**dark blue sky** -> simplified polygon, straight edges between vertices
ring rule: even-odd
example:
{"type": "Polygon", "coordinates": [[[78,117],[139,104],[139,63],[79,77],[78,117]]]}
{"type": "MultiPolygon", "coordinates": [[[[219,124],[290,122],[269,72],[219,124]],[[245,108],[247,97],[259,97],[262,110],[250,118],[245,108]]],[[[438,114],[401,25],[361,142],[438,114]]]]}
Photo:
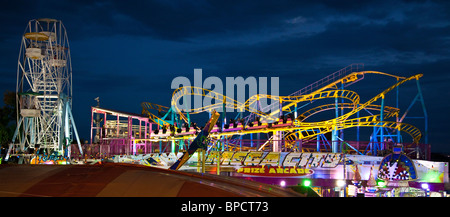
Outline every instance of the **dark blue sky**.
{"type": "MultiPolygon", "coordinates": [[[[71,50],[73,73],[73,112],[80,135],[85,139],[89,139],[90,107],[95,105],[94,97],[100,97],[102,107],[131,112],[141,113],[140,103],[146,101],[169,106],[172,93],[171,80],[178,76],[185,76],[193,80],[193,68],[203,68],[203,77],[217,76],[223,79],[228,76],[280,77],[280,95],[287,95],[319,79],[352,63],[365,63],[365,70],[375,70],[405,76],[423,73],[424,77],[420,80],[429,117],[429,142],[432,146],[432,151],[450,153],[449,127],[450,119],[450,1],[234,1],[122,1],[41,1],[3,0],[0,9],[0,92],[7,90],[15,91],[17,63],[21,37],[29,20],[46,17],[62,20],[68,32],[71,50]]],[[[357,89],[363,99],[369,99],[386,88],[384,77],[367,77],[357,89]]],[[[410,83],[401,89],[401,110],[405,110],[417,92],[414,83],[410,83]]],[[[420,106],[415,105],[420,109],[413,110],[410,115],[421,114],[420,106]]],[[[417,127],[422,128],[423,124],[419,121],[417,127]]]]}

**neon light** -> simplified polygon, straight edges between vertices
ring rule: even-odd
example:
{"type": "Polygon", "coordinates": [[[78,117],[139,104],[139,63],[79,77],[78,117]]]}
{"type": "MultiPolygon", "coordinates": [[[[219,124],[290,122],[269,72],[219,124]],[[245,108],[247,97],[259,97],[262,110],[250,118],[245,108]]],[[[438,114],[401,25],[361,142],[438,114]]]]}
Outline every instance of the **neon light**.
{"type": "Polygon", "coordinates": [[[377,181],[377,186],[380,187],[385,187],[386,185],[386,183],[384,181],[380,180],[377,181]]]}
{"type": "Polygon", "coordinates": [[[438,171],[434,170],[429,170],[424,176],[422,179],[423,181],[435,183],[439,183],[443,182],[443,179],[444,175],[442,171],[442,173],[438,171]]]}
{"type": "Polygon", "coordinates": [[[304,180],[303,182],[303,186],[308,187],[311,185],[311,181],[309,180],[304,180]]]}

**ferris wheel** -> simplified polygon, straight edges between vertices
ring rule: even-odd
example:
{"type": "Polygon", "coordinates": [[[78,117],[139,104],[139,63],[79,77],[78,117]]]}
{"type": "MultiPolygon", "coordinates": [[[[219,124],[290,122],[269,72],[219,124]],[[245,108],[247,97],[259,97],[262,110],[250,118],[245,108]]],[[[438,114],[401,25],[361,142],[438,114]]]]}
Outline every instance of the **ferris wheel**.
{"type": "Polygon", "coordinates": [[[17,113],[17,127],[13,139],[13,143],[9,146],[8,156],[12,149],[15,152],[25,152],[29,149],[43,149],[49,152],[57,151],[58,153],[70,157],[70,146],[73,136],[72,132],[74,132],[77,140],[80,153],[82,152],[74,120],[71,112],[72,102],[72,72],[69,43],[66,30],[62,22],[59,20],[45,18],[41,19],[34,19],[29,21],[22,38],[18,61],[16,93],[17,93],[16,101],[17,113]]]}

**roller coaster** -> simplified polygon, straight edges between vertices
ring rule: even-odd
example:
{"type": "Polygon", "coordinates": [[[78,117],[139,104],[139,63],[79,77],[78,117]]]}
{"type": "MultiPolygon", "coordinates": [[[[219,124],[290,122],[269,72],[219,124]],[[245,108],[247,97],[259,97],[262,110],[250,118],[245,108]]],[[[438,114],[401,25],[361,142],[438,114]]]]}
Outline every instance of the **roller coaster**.
{"type": "MultiPolygon", "coordinates": [[[[352,64],[287,96],[279,96],[263,94],[252,95],[246,102],[239,102],[234,99],[208,89],[192,86],[183,86],[177,89],[173,93],[170,107],[163,106],[147,102],[142,103],[142,114],[148,116],[150,120],[158,125],[158,129],[151,132],[148,141],[168,141],[179,146],[178,150],[186,149],[185,145],[194,139],[201,129],[197,124],[191,121],[191,116],[204,112],[210,112],[222,109],[221,118],[211,131],[208,151],[217,150],[294,151],[317,151],[340,152],[344,150],[364,155],[377,155],[378,151],[385,150],[390,143],[404,144],[406,150],[410,147],[416,147],[424,137],[418,128],[403,121],[412,106],[417,100],[421,101],[424,112],[424,119],[426,119],[426,113],[420,88],[419,79],[424,75],[418,74],[408,77],[403,77],[377,71],[362,71],[363,64],[352,64]],[[362,102],[358,93],[344,88],[363,80],[368,73],[396,79],[395,83],[366,102],[362,102]],[[385,96],[392,91],[397,90],[397,105],[398,103],[398,87],[412,81],[416,81],[418,89],[417,96],[408,109],[400,117],[400,108],[385,106],[385,96]],[[338,133],[349,128],[357,128],[359,133],[359,127],[373,127],[373,132],[366,146],[357,147],[344,140],[338,133]],[[214,99],[215,103],[186,111],[176,105],[183,96],[195,96],[214,99]],[[320,121],[309,121],[315,116],[326,111],[335,111],[335,117],[320,121]],[[225,108],[241,110],[234,119],[227,120],[225,108]],[[261,108],[260,99],[270,99],[272,104],[265,108],[261,108]],[[326,102],[334,99],[334,103],[323,103],[302,112],[305,105],[315,105],[321,102],[326,102]],[[411,138],[411,143],[404,142],[400,132],[408,134],[411,138]],[[253,134],[260,138],[260,134],[266,135],[266,139],[253,139],[253,134]],[[365,111],[369,114],[362,116],[361,111],[365,111]],[[245,140],[244,136],[251,137],[245,140]],[[244,117],[245,112],[250,113],[244,117]]],[[[427,139],[425,122],[425,144],[427,139]]],[[[417,152],[417,148],[411,148],[412,152],[417,152]]]]}

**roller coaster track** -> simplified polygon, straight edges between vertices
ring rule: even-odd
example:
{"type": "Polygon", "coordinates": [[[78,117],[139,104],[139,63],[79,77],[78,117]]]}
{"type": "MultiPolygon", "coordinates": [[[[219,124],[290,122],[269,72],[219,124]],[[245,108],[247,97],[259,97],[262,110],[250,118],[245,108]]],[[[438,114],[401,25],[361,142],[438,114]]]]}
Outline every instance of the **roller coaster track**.
{"type": "MultiPolygon", "coordinates": [[[[326,104],[324,105],[320,105],[316,107],[310,109],[304,112],[298,116],[298,120],[304,121],[308,118],[318,113],[323,112],[329,110],[333,110],[336,108],[336,104],[326,104]]],[[[395,116],[397,116],[399,112],[399,109],[394,107],[385,106],[384,109],[385,117],[386,119],[395,116]]],[[[355,104],[349,103],[338,103],[338,108],[350,109],[354,109],[355,108],[355,104]]],[[[363,109],[368,110],[372,110],[381,111],[381,105],[374,105],[370,104],[372,105],[368,105],[363,109]]],[[[361,104],[356,104],[357,107],[361,106],[361,104]]]]}
{"type": "Polygon", "coordinates": [[[143,102],[142,104],[141,102],[141,107],[146,110],[158,110],[158,112],[168,112],[169,108],[169,107],[164,106],[148,102],[143,102]]]}
{"type": "MultiPolygon", "coordinates": [[[[342,84],[346,84],[348,83],[352,84],[360,80],[362,80],[365,74],[376,74],[393,77],[399,79],[405,79],[405,77],[403,77],[397,76],[382,72],[376,71],[361,71],[359,72],[354,72],[335,81],[328,84],[323,87],[311,92],[310,94],[314,94],[316,92],[321,92],[327,89],[334,88],[338,89],[337,88],[337,84],[342,83],[342,84]],[[359,76],[363,76],[360,79],[359,76]]],[[[291,108],[296,103],[291,103],[282,107],[283,110],[287,110],[291,108]]],[[[291,94],[292,95],[300,95],[298,94],[299,90],[298,92],[291,94]]],[[[306,95],[308,94],[304,94],[302,95],[306,95]]],[[[301,94],[301,89],[300,92],[301,94]]]]}
{"type": "MultiPolygon", "coordinates": [[[[333,131],[355,127],[381,127],[394,129],[408,133],[413,139],[414,143],[418,143],[422,135],[419,129],[409,124],[399,122],[380,120],[380,114],[348,119],[353,115],[362,110],[374,110],[381,111],[382,107],[374,103],[381,98],[384,98],[387,93],[408,81],[421,78],[423,74],[418,74],[407,78],[376,71],[362,71],[341,75],[332,74],[288,96],[276,96],[259,94],[251,97],[244,103],[238,102],[233,99],[216,92],[198,87],[188,86],[184,86],[175,90],[172,96],[171,107],[183,120],[188,121],[183,113],[182,108],[178,108],[177,103],[183,96],[187,95],[207,97],[215,100],[215,103],[198,108],[191,109],[188,114],[194,114],[202,112],[215,110],[223,107],[248,111],[252,114],[246,117],[246,124],[254,117],[258,116],[264,118],[268,121],[279,121],[279,118],[273,115],[279,112],[278,110],[269,114],[264,113],[265,109],[256,109],[250,106],[262,98],[270,99],[279,102],[277,107],[279,111],[281,103],[283,111],[291,111],[291,107],[300,102],[312,101],[329,98],[335,98],[348,99],[350,103],[327,104],[318,106],[308,110],[299,115],[292,125],[281,127],[268,127],[261,129],[245,129],[228,132],[219,132],[211,133],[212,137],[217,139],[236,135],[240,135],[254,133],[265,133],[277,131],[284,131],[288,133],[285,137],[287,148],[292,147],[295,141],[300,139],[305,140],[311,139],[318,135],[333,131]],[[374,74],[378,74],[397,78],[397,83],[386,89],[365,103],[360,103],[360,96],[355,92],[350,90],[338,89],[338,84],[352,84],[362,79],[367,73],[374,74]],[[324,121],[316,122],[305,122],[306,119],[320,112],[337,108],[335,107],[351,109],[350,111],[336,118],[324,121]]],[[[384,115],[383,119],[387,119],[399,115],[399,108],[384,106],[383,111],[384,115]]],[[[160,111],[166,110],[169,108],[154,104],[146,105],[144,109],[150,115],[152,115],[148,110],[153,109],[160,111]]],[[[152,120],[160,120],[157,116],[153,115],[152,120]]],[[[271,143],[267,142],[264,145],[271,143]]]]}
{"type": "MultiPolygon", "coordinates": [[[[240,109],[244,109],[248,111],[258,115],[263,118],[267,121],[278,121],[279,117],[270,116],[266,114],[255,109],[252,109],[249,105],[256,102],[252,100],[248,100],[244,103],[241,103],[233,99],[223,95],[210,90],[198,87],[188,86],[184,86],[186,87],[181,87],[174,91],[172,101],[172,105],[177,111],[180,116],[183,116],[181,109],[176,106],[176,102],[182,97],[187,94],[198,96],[207,97],[216,99],[217,103],[202,107],[193,109],[188,113],[194,114],[206,111],[211,111],[219,108],[223,108],[225,101],[225,107],[233,109],[237,108],[240,109]]],[[[284,101],[285,102],[291,102],[310,101],[328,98],[337,98],[335,97],[346,99],[351,101],[352,103],[349,104],[356,106],[360,100],[359,96],[356,92],[349,90],[330,90],[307,95],[305,96],[277,96],[261,94],[258,94],[258,97],[284,101]]],[[[232,134],[224,133],[225,134],[219,133],[221,135],[227,136],[231,138],[232,134]]]]}
{"type": "MultiPolygon", "coordinates": [[[[305,127],[292,127],[281,129],[273,128],[275,129],[265,129],[264,132],[277,131],[283,130],[291,133],[285,136],[285,146],[288,148],[292,148],[295,142],[299,140],[307,141],[314,138],[318,135],[327,133],[333,130],[339,130],[356,127],[378,127],[389,128],[399,130],[408,134],[412,137],[414,143],[418,143],[422,135],[420,130],[414,126],[409,124],[391,121],[381,121],[377,118],[380,115],[374,115],[346,120],[338,124],[320,125],[305,127]]],[[[260,151],[261,150],[269,143],[265,143],[260,147],[260,151]]]]}
{"type": "MultiPolygon", "coordinates": [[[[350,74],[346,74],[347,70],[345,68],[326,77],[303,88],[302,89],[291,94],[288,97],[304,96],[313,95],[324,91],[331,88],[337,89],[339,83],[346,84],[352,84],[363,79],[365,74],[376,74],[388,76],[393,77],[399,79],[406,79],[403,77],[397,76],[382,72],[376,71],[365,71],[353,72],[350,74]]],[[[273,111],[269,116],[279,113],[279,105],[276,105],[276,103],[272,103],[272,104],[260,110],[265,111],[273,111]]],[[[282,111],[291,111],[291,107],[297,104],[300,101],[281,101],[284,102],[289,102],[289,104],[282,106],[282,111]]],[[[247,123],[255,118],[257,114],[253,113],[245,117],[245,123],[247,123]]],[[[256,95],[251,97],[246,101],[250,101],[250,105],[262,97],[256,95]]]]}
{"type": "MultiPolygon", "coordinates": [[[[173,96],[172,101],[172,105],[176,110],[178,114],[182,114],[181,109],[176,106],[176,102],[185,95],[192,95],[196,96],[208,97],[220,100],[216,100],[216,103],[198,108],[195,108],[190,111],[191,114],[194,114],[206,111],[209,111],[223,107],[223,101],[222,101],[225,97],[225,107],[234,109],[236,108],[245,110],[254,113],[266,119],[264,120],[278,121],[279,118],[267,114],[256,109],[250,107],[249,105],[256,102],[252,100],[248,100],[244,103],[237,102],[233,99],[223,95],[210,90],[198,87],[188,86],[184,86],[175,90],[173,96]]],[[[350,100],[354,105],[358,104],[360,99],[358,94],[356,92],[349,90],[330,90],[307,95],[303,96],[277,96],[262,94],[257,94],[261,98],[265,98],[272,99],[285,102],[293,102],[310,101],[328,98],[342,98],[350,100]]]]}
{"type": "MultiPolygon", "coordinates": [[[[296,121],[300,120],[304,121],[308,118],[318,113],[323,112],[329,110],[333,110],[336,108],[336,104],[324,104],[326,105],[321,105],[314,108],[310,109],[299,115],[298,119],[296,121]]],[[[296,132],[288,132],[288,133],[285,137],[286,146],[291,149],[295,142],[299,140],[296,132]]],[[[386,119],[398,115],[399,109],[397,108],[385,106],[384,110],[386,119]]],[[[338,103],[338,107],[341,108],[354,109],[355,105],[351,103],[338,103]]],[[[368,105],[364,110],[370,110],[381,111],[381,105],[368,105]]],[[[272,141],[272,136],[268,141],[261,146],[260,149],[261,150],[268,144],[272,141]]],[[[319,132],[318,134],[312,135],[307,138],[302,138],[304,142],[308,139],[312,139],[316,135],[320,134],[319,132]]],[[[359,123],[362,125],[365,123],[359,123]]],[[[328,132],[321,132],[326,133],[328,132]]]]}
{"type": "Polygon", "coordinates": [[[335,125],[334,124],[326,125],[320,125],[313,127],[293,127],[292,130],[298,130],[297,132],[299,135],[298,139],[307,139],[318,135],[319,134],[323,134],[329,132],[333,130],[338,130],[350,128],[359,126],[360,127],[384,127],[388,128],[395,129],[408,133],[413,139],[414,143],[418,143],[421,137],[421,133],[419,129],[414,126],[409,124],[391,121],[380,121],[377,117],[380,115],[372,115],[374,116],[369,116],[357,118],[346,120],[335,125]]]}
{"type": "MultiPolygon", "coordinates": [[[[300,139],[307,139],[325,133],[330,132],[333,130],[339,130],[358,126],[365,127],[384,127],[396,129],[408,133],[413,138],[413,142],[417,144],[421,138],[421,134],[420,130],[413,126],[408,124],[399,122],[381,121],[377,118],[381,115],[375,115],[347,120],[349,117],[366,108],[374,108],[373,103],[384,96],[393,89],[406,82],[414,79],[418,79],[424,75],[418,74],[398,82],[385,90],[365,103],[357,106],[351,111],[337,118],[320,122],[303,122],[299,121],[299,117],[294,123],[294,125],[299,128],[296,132],[287,135],[287,140],[292,141],[300,139]]],[[[389,106],[386,118],[392,117],[395,113],[391,112],[395,110],[390,108],[389,106]]],[[[317,113],[316,108],[304,112],[309,116],[313,113],[317,113]]],[[[291,146],[294,142],[287,142],[287,146],[291,146]]],[[[329,109],[330,105],[326,105],[326,109],[329,109]]],[[[300,117],[308,117],[303,114],[300,117]]],[[[396,113],[398,115],[398,110],[396,113]]]]}
{"type": "MultiPolygon", "coordinates": [[[[286,101],[296,102],[329,98],[344,98],[353,102],[351,103],[341,104],[353,109],[344,115],[334,119],[320,122],[302,122],[297,119],[292,127],[278,128],[268,128],[257,130],[242,130],[235,132],[224,132],[215,134],[222,136],[228,136],[236,134],[244,134],[262,132],[285,131],[297,131],[294,133],[302,135],[296,136],[295,140],[300,139],[306,139],[335,130],[339,130],[359,126],[364,127],[368,127],[372,126],[392,128],[403,131],[411,135],[415,143],[419,142],[421,135],[420,130],[409,124],[386,121],[379,121],[379,114],[375,115],[347,120],[348,117],[363,109],[376,109],[381,110],[381,106],[371,104],[383,96],[396,87],[412,79],[418,79],[423,75],[419,74],[403,80],[390,87],[370,100],[363,104],[359,104],[359,96],[356,92],[348,90],[338,90],[324,91],[319,93],[311,94],[304,96],[277,96],[263,95],[272,99],[280,99],[286,101]]],[[[332,105],[326,105],[317,107],[307,111],[303,115],[308,114],[308,117],[317,112],[327,109],[331,109],[332,105]]],[[[200,93],[205,97],[212,97],[211,91],[195,87],[185,87],[196,91],[193,92],[200,93]]],[[[391,117],[398,113],[399,109],[385,106],[386,118],[391,117]]],[[[213,109],[223,104],[217,103],[201,108],[194,109],[194,112],[199,112],[202,110],[213,109]]],[[[227,103],[226,106],[239,107],[243,107],[247,105],[237,103],[227,103]]],[[[261,113],[263,116],[267,114],[261,113]]],[[[252,112],[256,110],[249,110],[252,112]]],[[[226,101],[230,102],[231,100],[226,101]]]]}
{"type": "MultiPolygon", "coordinates": [[[[313,101],[328,98],[343,98],[352,101],[353,108],[351,112],[349,112],[344,115],[339,117],[338,120],[333,119],[321,122],[317,125],[325,125],[331,122],[344,120],[367,107],[377,107],[376,105],[372,105],[372,103],[385,96],[390,91],[409,80],[422,78],[422,74],[418,74],[407,78],[403,79],[363,104],[359,104],[360,97],[356,92],[349,90],[342,89],[325,91],[311,93],[311,94],[296,96],[275,96],[263,94],[257,94],[257,96],[253,96],[244,103],[237,102],[233,99],[216,92],[198,87],[188,86],[184,86],[179,88],[174,91],[171,104],[176,109],[177,113],[182,114],[181,109],[177,107],[176,102],[185,95],[194,95],[216,99],[216,103],[198,108],[191,109],[190,113],[193,114],[220,108],[223,107],[223,99],[225,99],[225,107],[235,109],[233,108],[244,109],[265,118],[268,120],[278,120],[278,117],[274,117],[249,106],[250,105],[255,102],[256,98],[266,98],[286,102],[297,103],[307,101],[313,101]]],[[[304,123],[310,125],[316,123],[304,123]]],[[[361,74],[366,72],[357,72],[361,74]]],[[[381,74],[388,75],[385,73],[381,73],[381,74]]],[[[390,115],[393,112],[389,112],[390,115]]],[[[380,74],[380,72],[375,73],[380,74]]]]}
{"type": "MultiPolygon", "coordinates": [[[[180,98],[186,95],[208,97],[216,100],[216,103],[198,108],[194,108],[189,110],[189,114],[196,114],[201,112],[210,111],[217,109],[222,108],[225,103],[225,108],[240,109],[245,110],[256,114],[262,116],[267,116],[267,114],[261,112],[256,109],[250,108],[247,104],[239,102],[231,98],[219,93],[212,91],[211,90],[193,86],[182,86],[174,91],[171,103],[172,107],[176,109],[177,114],[179,114],[185,121],[185,116],[183,115],[182,108],[178,108],[177,103],[180,98]]],[[[266,117],[271,120],[275,120],[279,118],[266,117]]],[[[271,97],[270,94],[266,96],[271,97]]]]}
{"type": "Polygon", "coordinates": [[[161,127],[165,125],[166,126],[171,125],[171,124],[150,112],[149,110],[158,110],[159,114],[161,112],[168,112],[169,108],[165,106],[162,106],[157,104],[146,102],[145,102],[141,103],[141,105],[142,109],[143,107],[142,114],[150,116],[149,117],[149,119],[155,123],[156,123],[161,126],[161,127]]]}
{"type": "Polygon", "coordinates": [[[403,80],[398,82],[385,90],[368,101],[366,103],[362,104],[351,111],[337,118],[325,121],[319,122],[297,122],[298,126],[302,127],[315,126],[324,125],[328,125],[346,120],[349,117],[355,114],[368,106],[373,104],[376,101],[381,98],[382,98],[389,92],[395,88],[406,82],[414,79],[418,79],[424,75],[422,74],[418,74],[404,79],[403,80]]]}

